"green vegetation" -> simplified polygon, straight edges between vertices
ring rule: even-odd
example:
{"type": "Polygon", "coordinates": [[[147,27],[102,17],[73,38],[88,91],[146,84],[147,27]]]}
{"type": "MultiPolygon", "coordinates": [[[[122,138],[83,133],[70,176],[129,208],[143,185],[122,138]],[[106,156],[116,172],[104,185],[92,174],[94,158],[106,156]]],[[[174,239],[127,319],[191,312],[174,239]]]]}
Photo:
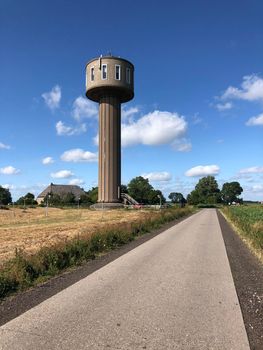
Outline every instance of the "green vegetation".
{"type": "Polygon", "coordinates": [[[217,181],[214,176],[208,176],[200,179],[195,188],[187,197],[187,203],[194,205],[199,205],[199,207],[216,207],[217,203],[222,203],[226,204],[235,202],[238,203],[242,203],[242,199],[237,197],[244,191],[238,182],[224,183],[220,192],[217,181]]]}
{"type": "Polygon", "coordinates": [[[35,201],[35,197],[32,193],[28,193],[24,196],[19,198],[15,203],[17,205],[28,205],[30,206],[35,205],[38,203],[35,201]]]}
{"type": "Polygon", "coordinates": [[[184,197],[181,193],[175,192],[171,192],[168,197],[171,201],[172,203],[176,204],[176,203],[180,205],[182,207],[184,207],[186,202],[185,198],[184,197]]]}
{"type": "Polygon", "coordinates": [[[69,192],[68,192],[60,195],[55,193],[51,193],[45,196],[44,200],[42,205],[44,206],[48,201],[48,205],[51,206],[58,207],[71,206],[76,205],[77,202],[73,193],[69,192]]]}
{"type": "Polygon", "coordinates": [[[84,204],[88,205],[95,204],[97,202],[98,198],[98,187],[92,187],[92,189],[86,192],[86,194],[81,196],[80,199],[80,204],[84,204]]]}
{"type": "MultiPolygon", "coordinates": [[[[234,182],[224,183],[221,192],[214,176],[208,176],[200,179],[196,185],[194,190],[187,196],[187,202],[191,205],[199,205],[199,207],[213,207],[220,203],[226,204],[235,202],[238,203],[242,203],[242,199],[237,197],[244,191],[238,182],[234,182]]],[[[161,191],[156,189],[149,183],[149,179],[145,179],[143,176],[139,176],[132,179],[127,186],[125,185],[121,185],[121,193],[126,193],[135,199],[138,203],[148,205],[155,205],[160,203],[160,199],[162,204],[166,202],[166,199],[161,191]]],[[[45,206],[48,201],[48,206],[59,207],[75,207],[80,205],[83,207],[88,207],[91,205],[96,203],[98,199],[98,187],[93,187],[78,198],[75,198],[74,193],[69,193],[59,194],[49,193],[44,199],[41,206],[45,206]]],[[[186,200],[181,192],[171,192],[168,197],[173,204],[179,204],[181,208],[185,205],[186,200]]],[[[6,205],[12,202],[10,191],[0,186],[0,206],[6,205]]],[[[20,205],[33,205],[37,204],[33,194],[29,193],[19,199],[15,204],[20,205]]]]}
{"type": "Polygon", "coordinates": [[[24,289],[42,282],[55,275],[67,268],[77,265],[94,258],[99,255],[133,240],[137,237],[161,226],[166,223],[190,214],[193,210],[188,207],[179,209],[179,208],[168,209],[158,212],[151,212],[145,213],[144,217],[139,221],[131,223],[118,223],[118,225],[110,225],[107,229],[101,230],[91,235],[82,235],[64,243],[59,243],[47,248],[43,248],[33,255],[29,255],[22,251],[17,251],[15,258],[5,263],[0,272],[0,299],[14,292],[24,289]]]}
{"type": "Polygon", "coordinates": [[[257,205],[251,205],[247,206],[234,206],[224,207],[222,210],[225,215],[239,230],[240,234],[247,240],[248,240],[252,247],[261,255],[263,254],[263,206],[257,205]]]}
{"type": "Polygon", "coordinates": [[[151,184],[150,184],[148,179],[143,178],[142,176],[139,176],[132,179],[127,186],[128,194],[132,197],[138,202],[144,204],[160,204],[160,198],[163,204],[166,200],[161,191],[159,190],[155,190],[151,184]]]}
{"type": "Polygon", "coordinates": [[[200,179],[195,188],[188,196],[186,201],[190,204],[196,205],[201,203],[204,204],[215,204],[220,202],[221,200],[220,191],[218,187],[217,181],[216,181],[214,176],[208,176],[200,179]]]}
{"type": "Polygon", "coordinates": [[[3,205],[9,205],[7,204],[12,203],[12,199],[9,189],[3,188],[1,185],[0,187],[0,206],[3,205]]]}
{"type": "Polygon", "coordinates": [[[222,201],[226,204],[234,202],[239,203],[240,201],[241,200],[237,197],[243,192],[243,188],[240,186],[239,182],[233,181],[235,182],[225,183],[224,182],[221,192],[222,201]]]}

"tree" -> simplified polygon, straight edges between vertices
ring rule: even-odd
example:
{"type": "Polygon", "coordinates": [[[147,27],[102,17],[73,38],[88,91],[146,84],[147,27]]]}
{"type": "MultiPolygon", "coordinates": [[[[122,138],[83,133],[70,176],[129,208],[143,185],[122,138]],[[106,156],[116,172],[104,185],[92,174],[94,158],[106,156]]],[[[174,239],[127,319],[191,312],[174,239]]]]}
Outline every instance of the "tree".
{"type": "Polygon", "coordinates": [[[153,189],[153,187],[149,184],[149,180],[142,177],[143,176],[139,176],[134,178],[129,182],[128,186],[128,194],[132,197],[138,202],[140,203],[147,204],[149,203],[149,194],[153,189]]]}
{"type": "Polygon", "coordinates": [[[34,194],[30,193],[27,193],[26,195],[19,198],[16,202],[17,205],[34,205],[38,203],[35,201],[35,197],[34,194]]]}
{"type": "Polygon", "coordinates": [[[122,184],[121,187],[121,193],[128,193],[128,190],[127,186],[122,184]]]}
{"type": "Polygon", "coordinates": [[[90,202],[90,198],[86,192],[84,195],[83,193],[80,197],[80,204],[88,205],[92,204],[94,204],[90,202]]]}
{"type": "Polygon", "coordinates": [[[199,194],[197,190],[193,190],[189,195],[188,193],[187,199],[187,203],[192,205],[196,205],[202,202],[201,201],[199,194]]]}
{"type": "Polygon", "coordinates": [[[7,204],[12,203],[12,199],[11,194],[9,190],[10,189],[3,188],[1,185],[0,188],[0,205],[9,205],[7,204]]]}
{"type": "Polygon", "coordinates": [[[153,190],[149,192],[149,194],[148,198],[149,204],[160,204],[160,200],[162,204],[166,202],[166,198],[165,198],[160,190],[157,190],[153,189],[153,190]]]}
{"type": "Polygon", "coordinates": [[[86,193],[88,197],[88,201],[89,203],[94,204],[98,201],[98,187],[92,187],[92,189],[86,192],[86,193]]]}
{"type": "Polygon", "coordinates": [[[236,197],[238,196],[243,192],[243,188],[240,186],[239,182],[233,181],[235,182],[224,183],[221,192],[221,197],[224,203],[240,202],[240,199],[236,197]]]}
{"type": "Polygon", "coordinates": [[[208,176],[200,179],[196,186],[195,185],[195,190],[190,193],[187,198],[187,201],[191,204],[199,204],[197,203],[212,204],[219,203],[221,199],[220,192],[217,182],[214,176],[208,176]]]}
{"type": "Polygon", "coordinates": [[[65,193],[61,195],[62,205],[68,206],[66,205],[72,205],[76,203],[76,199],[74,194],[70,192],[66,192],[68,193],[65,193]]]}
{"type": "Polygon", "coordinates": [[[161,196],[161,200],[163,204],[165,202],[165,198],[160,190],[155,190],[151,184],[150,184],[148,179],[143,178],[142,176],[138,176],[138,177],[133,178],[130,182],[127,187],[128,189],[128,194],[136,200],[137,202],[145,204],[159,204],[160,202],[160,197],[157,196],[161,196]]]}
{"type": "Polygon", "coordinates": [[[60,195],[52,193],[50,193],[45,196],[43,201],[42,204],[45,205],[46,205],[48,201],[48,204],[50,206],[62,206],[62,199],[60,195]]]}
{"type": "Polygon", "coordinates": [[[172,202],[173,203],[181,203],[185,202],[185,200],[184,196],[180,193],[175,192],[171,192],[168,197],[172,202]]]}

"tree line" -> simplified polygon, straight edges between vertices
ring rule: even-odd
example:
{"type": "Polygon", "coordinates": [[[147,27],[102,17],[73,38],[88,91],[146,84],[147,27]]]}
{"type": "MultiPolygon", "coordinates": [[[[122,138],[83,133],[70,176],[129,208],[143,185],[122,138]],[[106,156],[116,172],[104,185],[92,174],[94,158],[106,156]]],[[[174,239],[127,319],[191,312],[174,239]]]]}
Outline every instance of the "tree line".
{"type": "MultiPolygon", "coordinates": [[[[242,199],[239,197],[243,191],[242,187],[240,185],[238,181],[224,183],[221,190],[219,189],[218,184],[214,176],[208,176],[200,179],[196,185],[194,190],[185,199],[182,193],[178,192],[171,192],[168,197],[172,203],[179,203],[182,207],[186,203],[194,205],[203,204],[207,204],[211,205],[219,203],[224,203],[226,204],[234,202],[238,203],[242,203],[242,199]]],[[[132,197],[139,203],[147,205],[153,205],[166,202],[166,199],[161,191],[155,188],[150,184],[148,179],[139,176],[134,178],[126,185],[121,185],[121,192],[129,194],[132,197]]],[[[49,205],[56,206],[64,206],[80,204],[89,206],[97,202],[98,196],[98,187],[94,187],[87,191],[77,199],[75,197],[73,193],[65,193],[61,195],[51,193],[46,196],[43,203],[44,206],[48,200],[49,205]]],[[[19,198],[14,204],[24,206],[37,205],[34,195],[31,193],[27,193],[26,195],[19,198]]],[[[0,205],[7,205],[12,203],[12,198],[9,190],[0,186],[0,205]]]]}

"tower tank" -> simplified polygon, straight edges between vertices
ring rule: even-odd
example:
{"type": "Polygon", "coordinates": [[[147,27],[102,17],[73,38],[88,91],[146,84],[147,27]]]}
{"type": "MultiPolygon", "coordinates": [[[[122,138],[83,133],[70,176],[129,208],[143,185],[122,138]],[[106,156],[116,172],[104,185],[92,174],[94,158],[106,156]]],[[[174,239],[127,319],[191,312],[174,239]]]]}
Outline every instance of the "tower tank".
{"type": "Polygon", "coordinates": [[[98,183],[98,208],[102,205],[109,208],[121,206],[121,111],[121,104],[130,101],[134,96],[134,67],[132,63],[125,59],[119,57],[109,56],[101,56],[101,57],[93,59],[86,64],[86,96],[91,100],[99,103],[99,160],[98,183]]]}

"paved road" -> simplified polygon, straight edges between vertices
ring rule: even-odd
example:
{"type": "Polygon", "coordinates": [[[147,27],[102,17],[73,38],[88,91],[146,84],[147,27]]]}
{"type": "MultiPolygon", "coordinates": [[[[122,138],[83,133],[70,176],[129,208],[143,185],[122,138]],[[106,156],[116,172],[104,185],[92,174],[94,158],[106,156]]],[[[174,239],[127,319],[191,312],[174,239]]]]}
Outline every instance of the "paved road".
{"type": "Polygon", "coordinates": [[[59,293],[0,328],[0,350],[89,349],[95,350],[100,349],[152,349],[156,350],[181,349],[241,350],[249,349],[247,337],[216,213],[214,209],[206,209],[194,215],[119,258],[75,284],[59,293]]]}

